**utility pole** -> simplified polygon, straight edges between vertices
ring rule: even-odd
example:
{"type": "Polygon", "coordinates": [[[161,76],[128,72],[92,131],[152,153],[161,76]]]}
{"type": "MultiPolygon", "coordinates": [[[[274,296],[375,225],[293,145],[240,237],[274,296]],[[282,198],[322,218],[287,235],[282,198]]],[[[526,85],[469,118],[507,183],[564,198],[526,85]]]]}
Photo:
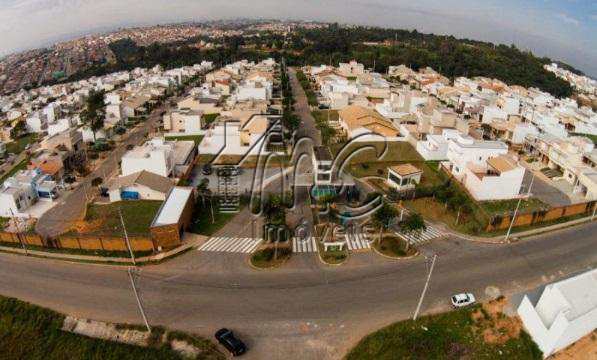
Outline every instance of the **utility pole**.
{"type": "Polygon", "coordinates": [[[21,236],[20,227],[12,209],[12,207],[10,210],[11,216],[15,225],[17,232],[17,238],[21,245],[26,255],[28,256],[28,251],[23,240],[21,236]]]}
{"type": "Polygon", "coordinates": [[[429,272],[427,278],[425,285],[418,303],[417,307],[413,316],[413,322],[417,317],[421,306],[429,284],[432,273],[437,256],[438,255],[434,254],[429,272]]]}
{"type": "MultiPolygon", "coordinates": [[[[512,228],[519,210],[520,204],[521,206],[522,197],[520,197],[511,220],[508,230],[505,236],[504,241],[508,241],[512,228]]],[[[534,181],[535,175],[534,171],[533,174],[529,188],[527,192],[527,196],[530,195],[531,189],[534,181]]]]}
{"type": "Polygon", "coordinates": [[[133,275],[133,272],[136,272],[137,269],[132,267],[128,267],[127,271],[130,279],[132,288],[135,296],[138,307],[148,332],[151,332],[151,328],[149,324],[143,307],[139,296],[138,293],[133,275]]]}
{"type": "Polygon", "coordinates": [[[119,207],[118,211],[120,219],[124,234],[126,244],[128,248],[132,261],[133,265],[136,266],[136,263],[134,255],[128,236],[122,214],[121,210],[119,207]]]}

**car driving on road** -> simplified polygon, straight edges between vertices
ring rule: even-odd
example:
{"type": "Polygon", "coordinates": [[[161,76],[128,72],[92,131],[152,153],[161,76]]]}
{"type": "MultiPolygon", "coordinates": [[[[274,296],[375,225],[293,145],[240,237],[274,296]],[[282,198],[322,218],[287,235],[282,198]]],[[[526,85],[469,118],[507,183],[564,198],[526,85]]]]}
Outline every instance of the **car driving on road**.
{"type": "Polygon", "coordinates": [[[232,331],[226,328],[222,328],[215,333],[215,337],[218,342],[222,345],[234,356],[238,356],[244,354],[247,350],[246,346],[241,340],[236,337],[232,331]]]}

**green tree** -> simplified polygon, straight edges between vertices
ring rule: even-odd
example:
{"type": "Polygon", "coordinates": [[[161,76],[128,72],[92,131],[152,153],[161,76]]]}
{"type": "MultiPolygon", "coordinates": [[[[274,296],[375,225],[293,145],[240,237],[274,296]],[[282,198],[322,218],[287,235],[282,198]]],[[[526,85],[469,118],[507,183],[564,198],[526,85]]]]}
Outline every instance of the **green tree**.
{"type": "Polygon", "coordinates": [[[85,103],[85,107],[81,114],[81,118],[83,122],[87,124],[91,128],[94,138],[94,142],[96,139],[96,132],[103,128],[104,124],[105,116],[105,112],[104,91],[98,91],[92,90],[87,98],[85,103]]]}
{"type": "Polygon", "coordinates": [[[374,213],[372,218],[374,226],[379,229],[379,238],[378,240],[381,244],[382,235],[383,231],[388,229],[392,224],[397,216],[398,216],[398,212],[396,208],[384,202],[382,206],[374,213]]]}
{"type": "Polygon", "coordinates": [[[212,220],[212,223],[215,223],[215,219],[213,207],[213,194],[211,190],[209,188],[209,178],[205,178],[201,180],[201,181],[197,186],[196,188],[197,192],[201,199],[203,207],[205,204],[206,199],[209,201],[212,220]]]}
{"type": "Polygon", "coordinates": [[[10,137],[14,140],[15,140],[19,139],[22,135],[26,133],[26,124],[24,120],[19,120],[13,127],[10,131],[10,137]]]}

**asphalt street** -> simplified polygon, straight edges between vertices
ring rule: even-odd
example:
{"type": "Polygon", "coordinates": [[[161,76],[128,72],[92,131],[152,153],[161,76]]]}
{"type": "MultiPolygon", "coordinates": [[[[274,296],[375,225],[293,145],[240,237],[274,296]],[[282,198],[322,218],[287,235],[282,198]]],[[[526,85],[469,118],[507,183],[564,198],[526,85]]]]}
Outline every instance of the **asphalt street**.
{"type": "MultiPolygon", "coordinates": [[[[320,263],[315,254],[296,255],[283,268],[272,271],[258,271],[246,266],[247,257],[239,254],[211,254],[193,250],[162,265],[143,267],[138,283],[150,322],[209,336],[219,327],[226,326],[235,329],[251,348],[248,358],[290,359],[338,359],[365,334],[389,323],[412,316],[425,281],[428,263],[423,255],[411,260],[390,261],[371,253],[352,254],[346,265],[339,267],[326,267],[320,263]]],[[[493,245],[450,239],[433,241],[420,250],[428,257],[437,253],[438,259],[421,312],[426,313],[448,309],[448,297],[455,292],[470,291],[482,300],[487,298],[485,292],[497,287],[505,295],[520,292],[574,273],[594,267],[597,262],[597,223],[592,223],[506,245],[493,245]]],[[[76,316],[116,322],[141,323],[125,268],[69,263],[0,253],[0,294],[12,296],[76,316]]]]}

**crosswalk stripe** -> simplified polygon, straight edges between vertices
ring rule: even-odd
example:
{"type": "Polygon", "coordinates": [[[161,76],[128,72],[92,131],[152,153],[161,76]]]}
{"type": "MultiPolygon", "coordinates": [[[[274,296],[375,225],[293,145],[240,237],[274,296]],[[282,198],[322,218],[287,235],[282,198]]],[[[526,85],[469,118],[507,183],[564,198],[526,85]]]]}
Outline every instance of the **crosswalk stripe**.
{"type": "Polygon", "coordinates": [[[210,251],[216,248],[226,241],[226,238],[222,237],[218,237],[211,240],[210,240],[204,250],[210,251]]]}
{"type": "Polygon", "coordinates": [[[303,239],[295,237],[292,240],[292,244],[293,252],[298,253],[302,253],[317,252],[316,238],[314,237],[308,237],[307,239],[303,239]]]}
{"type": "Polygon", "coordinates": [[[210,239],[205,243],[198,248],[199,251],[225,252],[240,253],[247,253],[251,252],[261,243],[262,239],[245,238],[223,237],[215,237],[210,239]]]}

